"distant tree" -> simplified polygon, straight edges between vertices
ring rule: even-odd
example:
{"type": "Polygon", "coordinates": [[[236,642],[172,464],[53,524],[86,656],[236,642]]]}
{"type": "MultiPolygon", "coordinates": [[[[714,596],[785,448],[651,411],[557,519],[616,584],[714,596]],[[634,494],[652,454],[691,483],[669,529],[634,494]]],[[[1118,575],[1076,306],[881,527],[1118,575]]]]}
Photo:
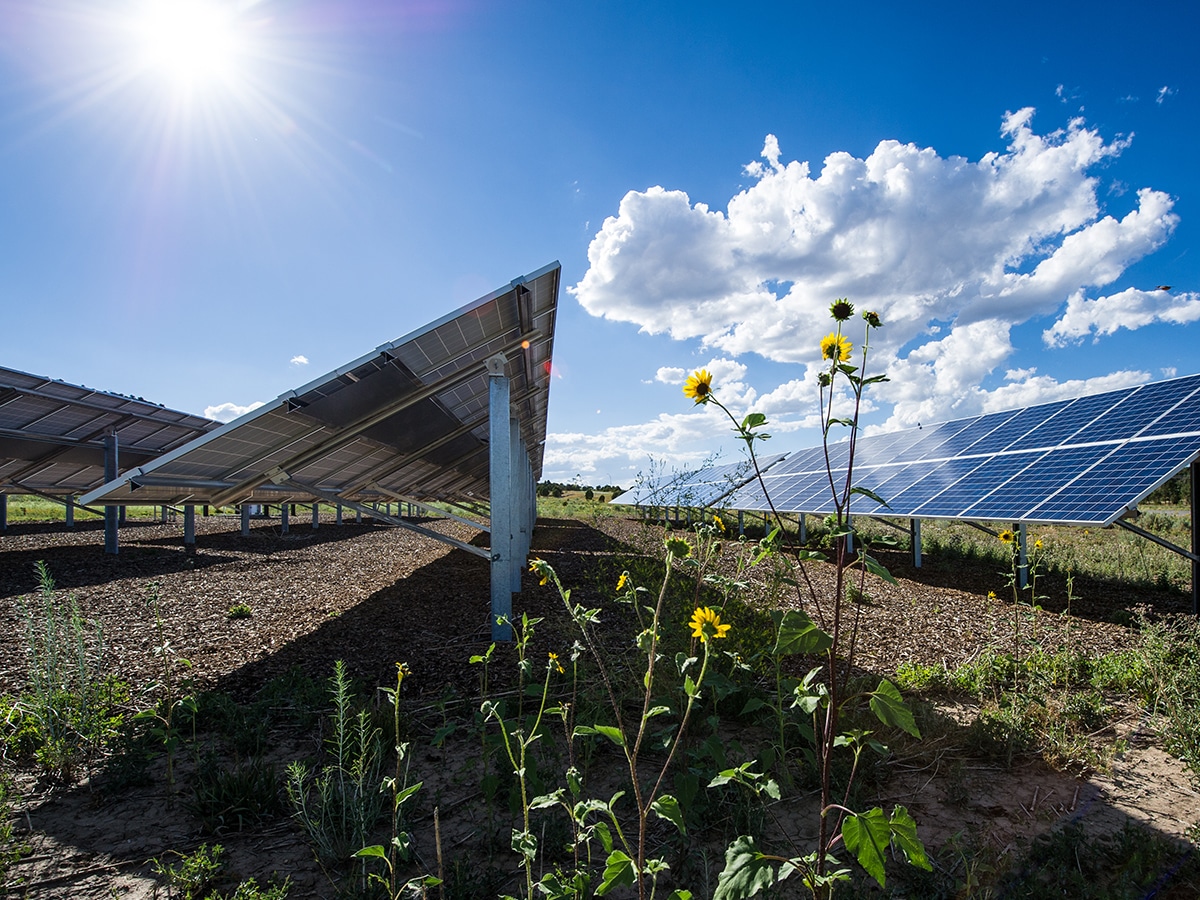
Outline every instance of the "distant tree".
{"type": "Polygon", "coordinates": [[[594,492],[592,488],[588,487],[585,491],[584,495],[586,500],[592,500],[594,496],[594,492]]]}

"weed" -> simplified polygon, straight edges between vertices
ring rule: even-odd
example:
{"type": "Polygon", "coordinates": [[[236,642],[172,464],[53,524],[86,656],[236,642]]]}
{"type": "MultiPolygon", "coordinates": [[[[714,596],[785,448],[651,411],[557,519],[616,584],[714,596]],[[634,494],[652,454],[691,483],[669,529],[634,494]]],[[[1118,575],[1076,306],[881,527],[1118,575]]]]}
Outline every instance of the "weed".
{"type": "Polygon", "coordinates": [[[372,724],[369,711],[355,708],[343,660],[338,660],[329,683],[333,706],[329,719],[330,733],[325,742],[325,764],[315,771],[301,761],[294,761],[288,766],[285,787],[295,817],[307,835],[320,861],[333,864],[345,862],[366,845],[369,834],[383,813],[386,798],[379,790],[381,769],[380,730],[372,724]]]}
{"type": "Polygon", "coordinates": [[[176,864],[171,864],[157,858],[152,861],[152,868],[155,874],[164,880],[168,893],[168,900],[177,896],[183,900],[200,900],[207,895],[208,888],[212,887],[220,871],[224,848],[218,844],[211,847],[207,844],[203,844],[191,854],[175,854],[179,860],[176,864]]]}
{"type": "Polygon", "coordinates": [[[243,602],[239,602],[231,605],[227,611],[226,617],[231,620],[237,620],[250,618],[253,614],[252,608],[247,604],[243,602]]]}
{"type": "Polygon", "coordinates": [[[29,690],[21,699],[23,725],[33,730],[34,753],[45,770],[66,785],[76,780],[80,767],[93,760],[116,731],[122,719],[116,704],[127,695],[123,684],[103,673],[104,643],[99,624],[85,622],[73,597],[64,602],[57,597],[52,577],[43,561],[36,564],[40,583],[39,602],[33,604],[23,598],[18,604],[24,620],[29,690]]]}
{"type": "Polygon", "coordinates": [[[232,831],[239,831],[280,811],[281,782],[275,766],[259,757],[234,762],[231,766],[224,766],[215,755],[209,754],[200,760],[193,781],[193,799],[185,805],[187,810],[198,818],[203,832],[210,834],[232,831]]]}
{"type": "Polygon", "coordinates": [[[15,836],[12,814],[16,799],[13,784],[10,775],[0,771],[0,896],[6,896],[10,884],[8,872],[11,866],[30,852],[30,847],[15,836]]]}

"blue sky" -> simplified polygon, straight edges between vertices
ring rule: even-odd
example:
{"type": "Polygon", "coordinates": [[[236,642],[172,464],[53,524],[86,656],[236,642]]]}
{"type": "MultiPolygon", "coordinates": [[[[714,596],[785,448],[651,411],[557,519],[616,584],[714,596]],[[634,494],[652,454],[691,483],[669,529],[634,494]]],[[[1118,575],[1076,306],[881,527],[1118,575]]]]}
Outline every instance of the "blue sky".
{"type": "Polygon", "coordinates": [[[312,0],[203,5],[201,0],[0,0],[0,364],[228,419],[555,259],[564,265],[545,476],[627,484],[655,458],[673,467],[737,453],[714,409],[693,408],[680,391],[687,372],[707,365],[719,396],[739,413],[758,408],[772,419],[773,451],[815,444],[815,366],[829,303],[842,295],[884,317],[873,363],[893,378],[875,393],[866,423],[883,429],[1056,399],[1200,370],[1200,208],[1194,149],[1200,136],[1200,78],[1187,50],[1200,22],[1192,4],[852,4],[599,3],[312,0]],[[170,7],[195,17],[179,37],[170,7]]]}

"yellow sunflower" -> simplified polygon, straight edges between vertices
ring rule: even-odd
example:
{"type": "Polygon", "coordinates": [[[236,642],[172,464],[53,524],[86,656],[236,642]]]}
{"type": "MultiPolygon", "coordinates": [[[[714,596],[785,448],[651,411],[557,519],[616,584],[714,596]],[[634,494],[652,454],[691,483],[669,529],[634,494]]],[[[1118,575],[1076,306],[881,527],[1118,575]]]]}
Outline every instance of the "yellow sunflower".
{"type": "Polygon", "coordinates": [[[619,592],[623,590],[627,584],[629,580],[628,572],[622,572],[617,582],[616,589],[619,592]]]}
{"type": "Polygon", "coordinates": [[[849,339],[837,333],[830,333],[821,340],[820,346],[823,359],[844,362],[848,360],[852,351],[852,345],[849,339]]]}
{"type": "Polygon", "coordinates": [[[718,613],[710,607],[697,607],[689,624],[692,629],[692,636],[700,639],[702,643],[707,643],[709,639],[720,639],[726,637],[731,628],[730,624],[722,624],[718,613]]]}
{"type": "Polygon", "coordinates": [[[706,403],[712,394],[712,375],[705,369],[698,369],[686,381],[683,387],[683,392],[686,397],[694,400],[697,404],[706,403]]]}

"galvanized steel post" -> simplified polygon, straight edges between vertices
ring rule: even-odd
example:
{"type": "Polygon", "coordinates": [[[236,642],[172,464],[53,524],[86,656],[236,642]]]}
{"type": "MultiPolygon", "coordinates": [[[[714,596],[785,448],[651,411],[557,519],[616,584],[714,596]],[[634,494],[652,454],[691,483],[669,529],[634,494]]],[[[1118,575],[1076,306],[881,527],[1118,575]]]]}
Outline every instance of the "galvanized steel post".
{"type": "Polygon", "coordinates": [[[491,610],[492,640],[511,641],[512,585],[511,569],[513,553],[513,539],[511,513],[513,502],[513,479],[510,394],[510,386],[506,371],[506,358],[497,354],[486,361],[489,384],[489,437],[491,576],[491,610]]]}
{"type": "MultiPolygon", "coordinates": [[[[114,506],[106,506],[104,515],[105,529],[105,553],[113,555],[118,554],[119,550],[119,509],[114,506]]],[[[118,472],[118,439],[116,433],[112,432],[104,436],[104,475],[106,483],[116,479],[118,472]]],[[[73,499],[70,497],[71,509],[73,514],[73,499]]],[[[69,517],[73,523],[73,515],[69,517]]]]}

